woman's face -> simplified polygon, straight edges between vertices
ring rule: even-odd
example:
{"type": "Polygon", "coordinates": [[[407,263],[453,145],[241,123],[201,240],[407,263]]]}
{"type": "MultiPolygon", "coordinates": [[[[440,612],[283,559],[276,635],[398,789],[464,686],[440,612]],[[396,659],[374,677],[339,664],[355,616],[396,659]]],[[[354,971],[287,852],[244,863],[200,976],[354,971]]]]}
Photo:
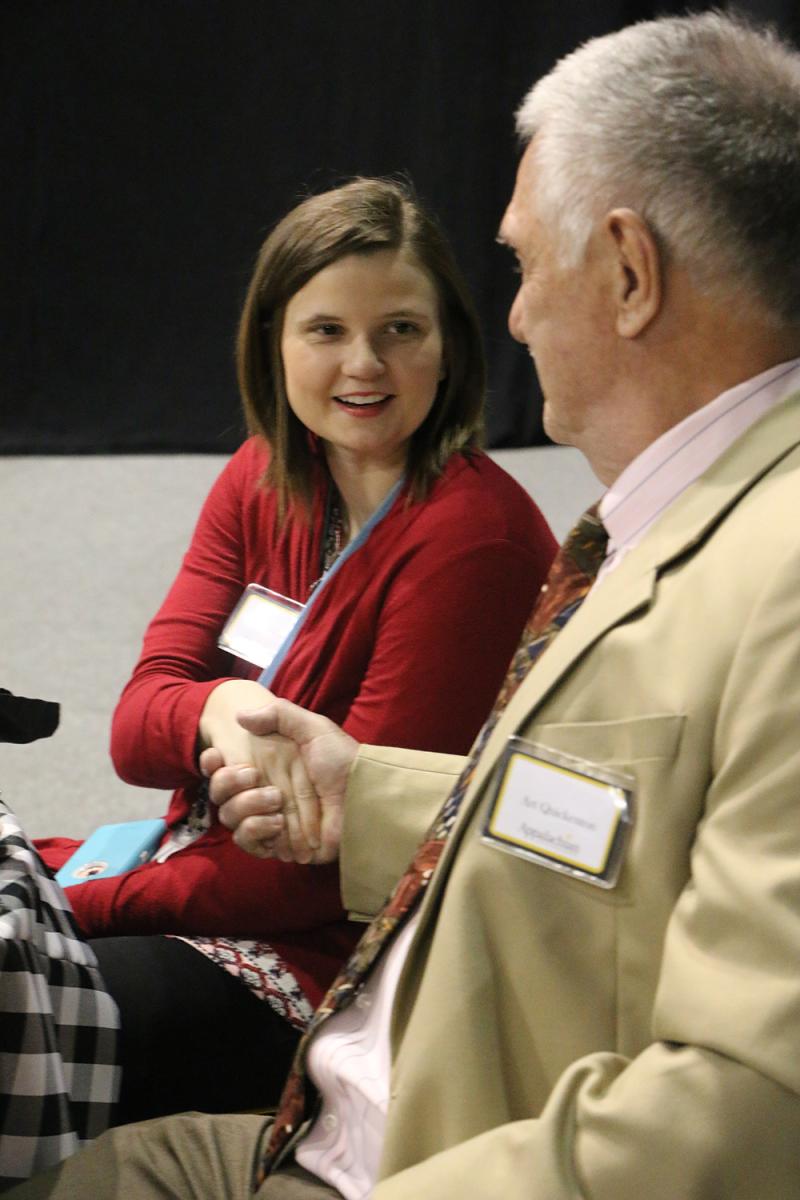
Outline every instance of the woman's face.
{"type": "Polygon", "coordinates": [[[358,469],[371,466],[403,467],[410,438],[427,416],[444,373],[443,340],[436,289],[426,272],[400,249],[344,256],[320,271],[288,301],[283,320],[281,351],[287,397],[293,412],[307,428],[324,440],[328,457],[358,469]]]}

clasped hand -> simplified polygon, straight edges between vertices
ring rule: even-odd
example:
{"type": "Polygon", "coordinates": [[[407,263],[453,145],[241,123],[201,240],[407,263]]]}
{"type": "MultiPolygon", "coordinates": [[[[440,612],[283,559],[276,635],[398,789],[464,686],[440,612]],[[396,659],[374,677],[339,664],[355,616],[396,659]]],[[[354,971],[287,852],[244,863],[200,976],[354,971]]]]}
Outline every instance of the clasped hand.
{"type": "Polygon", "coordinates": [[[232,831],[236,844],[253,855],[303,863],[325,863],[337,859],[341,837],[344,794],[349,771],[359,744],[330,720],[281,699],[271,698],[262,708],[239,712],[235,718],[243,730],[259,740],[258,767],[250,763],[227,763],[221,749],[212,745],[199,757],[202,771],[209,779],[209,796],[219,807],[220,822],[232,831]]]}

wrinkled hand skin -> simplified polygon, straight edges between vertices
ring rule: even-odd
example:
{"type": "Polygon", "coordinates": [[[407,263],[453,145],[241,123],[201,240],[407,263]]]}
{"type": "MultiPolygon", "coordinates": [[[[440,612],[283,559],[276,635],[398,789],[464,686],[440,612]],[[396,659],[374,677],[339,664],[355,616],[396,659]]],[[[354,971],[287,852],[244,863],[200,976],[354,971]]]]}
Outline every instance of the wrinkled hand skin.
{"type": "Polygon", "coordinates": [[[285,861],[320,864],[336,860],[341,838],[344,795],[350,768],[358,749],[358,743],[326,717],[308,712],[287,701],[272,698],[262,708],[237,713],[237,720],[262,748],[262,761],[268,762],[270,784],[264,785],[259,769],[249,764],[229,763],[215,746],[203,752],[200,767],[210,780],[209,790],[212,801],[218,805],[220,821],[234,833],[234,839],[241,848],[259,857],[277,857],[285,861]]]}
{"type": "Polygon", "coordinates": [[[250,797],[252,816],[270,816],[249,829],[248,848],[257,855],[280,857],[283,861],[310,862],[320,845],[319,811],[315,792],[308,779],[303,762],[293,742],[277,733],[260,734],[238,720],[241,710],[258,710],[275,699],[270,691],[255,681],[229,680],[222,683],[210,693],[200,718],[199,735],[201,744],[207,748],[201,758],[201,768],[209,777],[221,767],[243,770],[250,767],[256,774],[226,777],[225,792],[246,789],[261,792],[250,797]],[[210,750],[217,751],[218,758],[211,758],[210,750]],[[282,820],[275,819],[280,811],[282,820]],[[282,799],[276,800],[276,790],[282,799]]]}

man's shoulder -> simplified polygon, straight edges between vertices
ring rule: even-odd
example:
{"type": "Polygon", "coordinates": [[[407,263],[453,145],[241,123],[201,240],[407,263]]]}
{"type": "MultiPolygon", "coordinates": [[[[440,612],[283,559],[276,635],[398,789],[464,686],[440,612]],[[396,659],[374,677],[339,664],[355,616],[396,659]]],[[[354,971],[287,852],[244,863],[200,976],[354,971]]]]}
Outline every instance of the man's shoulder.
{"type": "MultiPolygon", "coordinates": [[[[790,516],[800,502],[800,397],[793,397],[765,415],[735,442],[667,509],[642,542],[641,552],[657,568],[701,546],[738,541],[752,545],[754,551],[773,552],[777,542],[791,546],[798,542],[790,516]]],[[[735,565],[741,570],[745,564],[740,561],[735,565]]]]}

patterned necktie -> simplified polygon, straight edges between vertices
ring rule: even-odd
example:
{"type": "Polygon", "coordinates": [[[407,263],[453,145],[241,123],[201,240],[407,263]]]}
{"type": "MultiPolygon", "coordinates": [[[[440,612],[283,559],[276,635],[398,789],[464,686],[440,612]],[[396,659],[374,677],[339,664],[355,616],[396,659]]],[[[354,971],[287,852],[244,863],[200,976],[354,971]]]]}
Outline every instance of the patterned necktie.
{"type": "Polygon", "coordinates": [[[605,554],[608,536],[594,505],[580,519],[557,553],[528,621],[491,714],[482,729],[462,773],[410,865],[380,913],[372,921],[322,1001],[301,1040],[281,1100],[258,1184],[263,1180],[275,1158],[307,1115],[308,1093],[305,1058],[309,1037],[327,1017],[347,1006],[394,933],[418,903],[432,875],[482,752],[502,712],[537,658],[576,611],[593,584],[605,554]]]}

